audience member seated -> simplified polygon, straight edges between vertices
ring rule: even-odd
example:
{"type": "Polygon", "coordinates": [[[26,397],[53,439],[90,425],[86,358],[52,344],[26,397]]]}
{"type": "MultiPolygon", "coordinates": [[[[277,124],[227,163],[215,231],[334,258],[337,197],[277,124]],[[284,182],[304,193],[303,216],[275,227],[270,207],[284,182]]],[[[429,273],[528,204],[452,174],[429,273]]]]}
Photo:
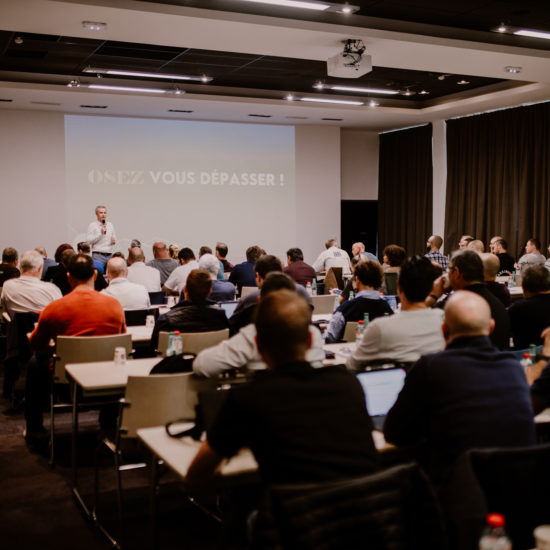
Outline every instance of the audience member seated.
{"type": "Polygon", "coordinates": [[[489,306],[482,297],[467,291],[458,291],[450,297],[445,308],[445,316],[442,328],[446,343],[446,350],[423,356],[410,370],[396,402],[389,412],[384,425],[384,434],[387,441],[402,447],[416,447],[415,451],[426,470],[436,482],[442,482],[454,461],[462,453],[471,448],[524,446],[535,445],[535,429],[527,382],[518,361],[509,354],[498,351],[491,343],[488,337],[494,325],[489,306]]]}
{"type": "Polygon", "coordinates": [[[2,257],[2,262],[0,265],[0,287],[3,286],[4,282],[12,278],[20,277],[20,272],[17,267],[18,261],[18,253],[16,249],[9,247],[3,250],[2,257]]]}
{"type": "Polygon", "coordinates": [[[373,254],[367,251],[364,243],[360,242],[357,242],[352,245],[352,257],[359,256],[364,260],[369,260],[374,261],[379,263],[378,258],[373,254]]]}
{"type": "Polygon", "coordinates": [[[227,244],[221,242],[217,242],[216,245],[215,254],[217,258],[223,265],[224,273],[231,273],[234,266],[226,259],[228,252],[228,248],[227,244]]]}
{"type": "Polygon", "coordinates": [[[208,272],[212,280],[212,291],[209,297],[212,301],[216,302],[231,301],[235,299],[235,286],[228,281],[218,279],[220,264],[219,260],[213,254],[203,254],[199,259],[199,267],[208,272]]]}
{"type": "Polygon", "coordinates": [[[325,244],[326,250],[321,253],[315,261],[312,267],[318,273],[323,272],[327,272],[331,267],[334,268],[338,267],[342,268],[342,275],[348,275],[351,273],[350,268],[350,259],[348,253],[339,247],[338,242],[334,239],[329,239],[325,244]]]}
{"type": "Polygon", "coordinates": [[[476,239],[468,243],[467,248],[475,251],[481,254],[485,252],[485,246],[483,242],[483,241],[476,239]]]}
{"type": "Polygon", "coordinates": [[[372,423],[366,409],[364,393],[358,381],[353,375],[338,367],[313,368],[306,360],[306,353],[311,343],[310,320],[311,314],[307,302],[290,289],[269,293],[259,304],[256,321],[258,351],[269,369],[256,373],[251,383],[238,385],[230,390],[219,414],[189,469],[186,480],[191,488],[202,485],[211,479],[223,460],[232,456],[244,447],[251,449],[258,463],[261,478],[266,483],[301,483],[344,478],[368,474],[376,470],[378,466],[377,454],[371,437],[372,423]]]}
{"type": "Polygon", "coordinates": [[[304,258],[302,250],[299,248],[291,248],[286,252],[287,256],[287,261],[288,265],[284,268],[284,272],[288,275],[298,284],[305,286],[309,283],[311,283],[316,276],[315,270],[308,264],[304,262],[304,258]]]}
{"type": "Polygon", "coordinates": [[[533,344],[538,345],[542,343],[541,333],[545,328],[550,326],[550,271],[540,264],[526,269],[522,278],[522,286],[525,299],[513,303],[508,310],[511,324],[514,347],[518,349],[524,349],[533,344]]]}
{"type": "Polygon", "coordinates": [[[354,275],[355,296],[352,300],[348,300],[341,304],[334,313],[329,324],[326,335],[326,342],[330,343],[340,341],[344,333],[346,322],[356,322],[364,319],[365,314],[369,314],[369,322],[376,318],[393,314],[392,309],[380,295],[379,289],[382,283],[383,273],[380,263],[369,260],[360,262],[355,268],[354,275]]]}
{"type": "Polygon", "coordinates": [[[45,280],[45,275],[49,267],[53,267],[53,266],[57,265],[57,262],[53,259],[47,257],[47,253],[45,248],[38,246],[40,247],[35,247],[34,250],[38,252],[43,258],[43,269],[41,277],[42,280],[45,280]]]}
{"type": "Polygon", "coordinates": [[[404,248],[400,246],[394,244],[390,244],[385,247],[383,251],[383,262],[382,266],[384,273],[399,273],[402,264],[406,259],[406,252],[404,248]]]}
{"type": "MultiPolygon", "coordinates": [[[[118,301],[94,290],[94,279],[97,275],[91,256],[75,254],[68,263],[68,279],[73,290],[65,296],[50,303],[41,314],[37,325],[30,337],[31,348],[40,354],[48,354],[54,349],[50,347],[50,341],[60,335],[81,336],[93,336],[126,333],[126,327],[123,309],[118,301]]],[[[35,442],[45,435],[42,423],[42,411],[45,398],[50,388],[49,379],[49,361],[37,360],[29,364],[25,397],[26,438],[29,443],[35,442]]]]}
{"type": "Polygon", "coordinates": [[[484,281],[486,286],[493,295],[500,300],[504,307],[509,307],[511,302],[510,292],[508,288],[505,284],[499,283],[496,280],[497,275],[500,270],[500,263],[499,258],[494,254],[488,253],[481,254],[484,272],[484,281]]]}
{"type": "Polygon", "coordinates": [[[369,323],[365,330],[362,340],[347,361],[346,366],[352,370],[360,370],[362,366],[380,359],[386,359],[404,363],[416,361],[423,354],[442,350],[444,346],[443,336],[440,329],[443,316],[442,310],[427,308],[425,300],[431,290],[436,273],[434,267],[428,258],[416,256],[405,261],[402,265],[398,285],[398,293],[401,304],[401,310],[395,314],[387,317],[380,317],[369,323]]]}
{"type": "Polygon", "coordinates": [[[170,275],[179,265],[178,261],[174,259],[170,256],[170,252],[166,244],[166,243],[158,241],[153,244],[153,253],[154,259],[145,264],[156,269],[160,272],[160,284],[163,286],[170,275]]]}
{"type": "MultiPolygon", "coordinates": [[[[469,290],[479,295],[487,301],[491,309],[491,315],[495,322],[495,327],[490,336],[492,343],[501,350],[509,348],[510,324],[508,313],[502,304],[489,290],[483,281],[484,279],[483,265],[480,255],[471,249],[454,251],[450,262],[448,276],[451,288],[455,291],[460,290],[469,290]]],[[[430,299],[437,301],[442,295],[444,291],[443,282],[443,276],[434,286],[430,295],[430,299]]],[[[438,307],[444,305],[445,301],[437,303],[438,307]]]]}
{"type": "MultiPolygon", "coordinates": [[[[71,292],[72,288],[69,282],[69,279],[67,274],[68,270],[68,266],[72,258],[77,255],[72,247],[63,250],[60,257],[60,261],[59,265],[48,269],[47,278],[60,289],[61,292],[64,296],[71,292]]],[[[95,279],[93,282],[95,287],[95,279]]],[[[103,277],[101,274],[99,277],[103,277]]]]}
{"type": "MultiPolygon", "coordinates": [[[[101,261],[93,257],[91,245],[88,242],[84,241],[77,244],[77,253],[82,254],[89,255],[92,259],[94,264],[94,268],[97,270],[98,274],[94,282],[94,286],[95,290],[100,291],[107,288],[108,284],[104,277],[105,269],[105,264],[101,261]]],[[[117,253],[113,253],[112,257],[116,257],[117,253]]]]}
{"type": "Polygon", "coordinates": [[[145,264],[145,257],[141,247],[133,247],[129,249],[128,260],[128,273],[127,277],[130,282],[144,286],[147,292],[157,292],[161,291],[161,275],[159,270],[145,264]]]}
{"type": "Polygon", "coordinates": [[[143,285],[130,282],[127,277],[128,273],[128,269],[124,259],[113,257],[107,263],[107,275],[110,280],[110,285],[100,292],[112,297],[119,301],[124,310],[146,310],[150,308],[150,300],[149,295],[146,289],[143,285]]]}
{"type": "Polygon", "coordinates": [[[431,235],[426,244],[428,251],[425,256],[431,260],[439,264],[445,271],[448,267],[449,262],[447,257],[440,252],[440,249],[443,243],[443,238],[437,235],[431,235]]]}
{"type": "MultiPolygon", "coordinates": [[[[253,315],[257,306],[261,288],[266,276],[272,272],[283,272],[282,265],[279,259],[272,255],[264,254],[256,262],[254,267],[255,279],[255,285],[258,289],[251,292],[241,299],[229,321],[231,329],[231,334],[235,334],[242,328],[249,324],[253,321],[253,315]]],[[[311,298],[303,287],[299,285],[296,290],[311,304],[311,298]]]]}
{"type": "Polygon", "coordinates": [[[23,313],[30,312],[36,313],[42,311],[49,303],[62,297],[61,292],[58,287],[51,283],[45,282],[40,280],[42,274],[43,262],[43,258],[41,254],[34,250],[23,253],[20,264],[21,270],[21,276],[17,278],[13,278],[6,281],[1,289],[1,303],[9,315],[13,318],[14,313],[19,312],[23,313]]]}
{"type": "Polygon", "coordinates": [[[474,240],[474,237],[470,235],[462,235],[459,241],[459,249],[463,249],[467,248],[470,242],[474,240]]]}
{"type": "Polygon", "coordinates": [[[245,286],[251,287],[256,286],[256,277],[254,269],[255,262],[262,254],[262,249],[258,246],[252,246],[246,249],[246,261],[234,266],[228,280],[237,287],[239,297],[242,291],[242,287],[245,286]]]}
{"type": "Polygon", "coordinates": [[[540,241],[536,238],[531,238],[526,242],[525,249],[525,253],[518,261],[519,268],[522,276],[527,268],[535,265],[544,264],[546,261],[546,257],[540,252],[541,246],[540,241]]]}
{"type": "MultiPolygon", "coordinates": [[[[210,247],[206,246],[201,246],[199,250],[199,265],[200,263],[200,258],[206,254],[213,255],[212,250],[210,247]]],[[[224,273],[223,263],[222,262],[218,260],[219,267],[217,276],[216,278],[221,281],[225,280],[224,273]]]]}
{"type": "Polygon", "coordinates": [[[495,253],[499,259],[500,263],[500,267],[499,272],[506,271],[512,273],[515,269],[515,259],[507,252],[508,246],[507,241],[502,238],[497,239],[494,245],[495,253]]]}
{"type": "Polygon", "coordinates": [[[501,240],[504,238],[501,236],[495,236],[491,237],[489,245],[490,251],[490,253],[497,255],[496,246],[497,241],[501,240]]]}
{"type": "Polygon", "coordinates": [[[198,262],[196,261],[194,252],[189,248],[186,247],[179,250],[178,255],[180,266],[174,269],[164,284],[162,290],[166,291],[169,295],[179,296],[182,292],[185,286],[188,275],[193,270],[199,267],[198,262]]]}
{"type": "Polygon", "coordinates": [[[43,280],[50,282],[53,282],[54,277],[58,271],[64,271],[66,275],[66,268],[61,267],[61,260],[62,254],[65,250],[69,249],[74,251],[73,246],[67,243],[63,243],[57,247],[54,257],[55,259],[55,265],[49,267],[46,272],[43,276],[43,280]]]}
{"type": "Polygon", "coordinates": [[[535,363],[527,373],[527,377],[528,383],[532,384],[530,388],[531,400],[533,408],[534,414],[537,415],[545,409],[550,407],[550,326],[542,332],[541,336],[543,340],[543,345],[541,354],[537,355],[535,363]]]}
{"type": "Polygon", "coordinates": [[[165,314],[159,316],[154,328],[151,340],[152,349],[155,350],[158,344],[158,336],[160,331],[203,332],[222,330],[229,327],[227,318],[223,309],[219,308],[214,302],[208,299],[212,288],[212,281],[208,272],[202,269],[194,269],[189,273],[184,289],[184,300],[179,302],[165,314]]]}
{"type": "MultiPolygon", "coordinates": [[[[237,334],[215,346],[204,350],[198,354],[193,363],[193,373],[207,377],[214,377],[222,373],[233,371],[237,369],[262,370],[266,368],[266,364],[262,361],[256,343],[256,328],[253,322],[241,329],[237,334]]],[[[264,279],[258,301],[263,300],[270,293],[283,289],[296,291],[296,284],[289,276],[278,272],[271,272],[264,279]]],[[[306,359],[313,367],[321,367],[325,358],[323,347],[323,340],[319,331],[316,327],[310,324],[309,330],[312,335],[312,344],[306,353],[306,359]]]]}

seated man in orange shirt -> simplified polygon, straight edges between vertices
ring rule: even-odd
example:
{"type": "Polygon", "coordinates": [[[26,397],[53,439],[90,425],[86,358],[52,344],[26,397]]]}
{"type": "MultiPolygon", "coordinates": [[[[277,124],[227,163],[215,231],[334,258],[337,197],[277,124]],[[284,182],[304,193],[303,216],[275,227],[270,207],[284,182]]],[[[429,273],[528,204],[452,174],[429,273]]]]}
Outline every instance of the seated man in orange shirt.
{"type": "Polygon", "coordinates": [[[26,439],[30,442],[44,436],[45,431],[42,425],[42,407],[50,387],[48,367],[50,351],[49,343],[59,335],[84,336],[118,334],[126,332],[124,312],[119,302],[114,298],[101,294],[94,290],[94,282],[97,275],[92,258],[86,255],[75,255],[70,261],[68,267],[68,277],[72,290],[69,294],[49,304],[40,315],[38,324],[30,337],[31,348],[36,352],[37,358],[29,363],[27,377],[25,401],[26,439]]]}

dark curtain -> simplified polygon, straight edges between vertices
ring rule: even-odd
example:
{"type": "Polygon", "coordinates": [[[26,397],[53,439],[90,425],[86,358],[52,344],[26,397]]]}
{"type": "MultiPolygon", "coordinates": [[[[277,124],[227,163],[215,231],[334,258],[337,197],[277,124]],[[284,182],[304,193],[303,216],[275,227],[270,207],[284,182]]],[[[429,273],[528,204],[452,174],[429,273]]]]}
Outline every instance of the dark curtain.
{"type": "Polygon", "coordinates": [[[509,253],[518,258],[525,241],[531,237],[538,237],[545,247],[549,239],[550,185],[550,102],[447,121],[447,180],[445,236],[452,249],[457,248],[461,234],[470,234],[484,242],[488,252],[488,242],[493,235],[501,235],[509,242],[509,253]]]}
{"type": "Polygon", "coordinates": [[[424,253],[426,242],[432,231],[432,124],[424,126],[380,135],[379,172],[379,251],[389,244],[397,244],[404,247],[409,255],[424,253]]]}

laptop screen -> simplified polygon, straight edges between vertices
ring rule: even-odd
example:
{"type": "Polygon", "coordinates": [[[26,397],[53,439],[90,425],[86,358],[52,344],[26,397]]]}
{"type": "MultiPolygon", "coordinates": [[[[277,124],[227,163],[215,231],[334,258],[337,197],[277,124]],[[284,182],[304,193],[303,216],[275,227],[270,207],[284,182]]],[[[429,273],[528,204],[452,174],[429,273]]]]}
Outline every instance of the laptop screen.
{"type": "Polygon", "coordinates": [[[376,370],[359,373],[357,377],[363,388],[365,394],[368,412],[370,416],[385,416],[396,401],[398,395],[403,386],[406,373],[402,368],[392,368],[388,369],[376,370]]]}
{"type": "Polygon", "coordinates": [[[227,318],[230,318],[233,314],[239,302],[237,301],[233,301],[229,302],[224,302],[220,303],[220,305],[225,312],[227,318]]]}

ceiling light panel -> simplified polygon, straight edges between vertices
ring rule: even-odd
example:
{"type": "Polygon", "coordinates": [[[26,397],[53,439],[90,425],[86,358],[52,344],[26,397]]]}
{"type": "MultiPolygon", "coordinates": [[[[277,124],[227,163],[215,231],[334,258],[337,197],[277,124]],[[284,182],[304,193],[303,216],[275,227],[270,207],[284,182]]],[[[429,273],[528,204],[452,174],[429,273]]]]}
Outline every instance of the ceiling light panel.
{"type": "Polygon", "coordinates": [[[153,78],[171,80],[196,81],[205,82],[203,83],[211,82],[213,79],[204,75],[199,76],[181,75],[168,74],[143,72],[122,70],[87,67],[82,71],[86,73],[115,75],[118,76],[129,76],[147,78],[153,78]]]}

